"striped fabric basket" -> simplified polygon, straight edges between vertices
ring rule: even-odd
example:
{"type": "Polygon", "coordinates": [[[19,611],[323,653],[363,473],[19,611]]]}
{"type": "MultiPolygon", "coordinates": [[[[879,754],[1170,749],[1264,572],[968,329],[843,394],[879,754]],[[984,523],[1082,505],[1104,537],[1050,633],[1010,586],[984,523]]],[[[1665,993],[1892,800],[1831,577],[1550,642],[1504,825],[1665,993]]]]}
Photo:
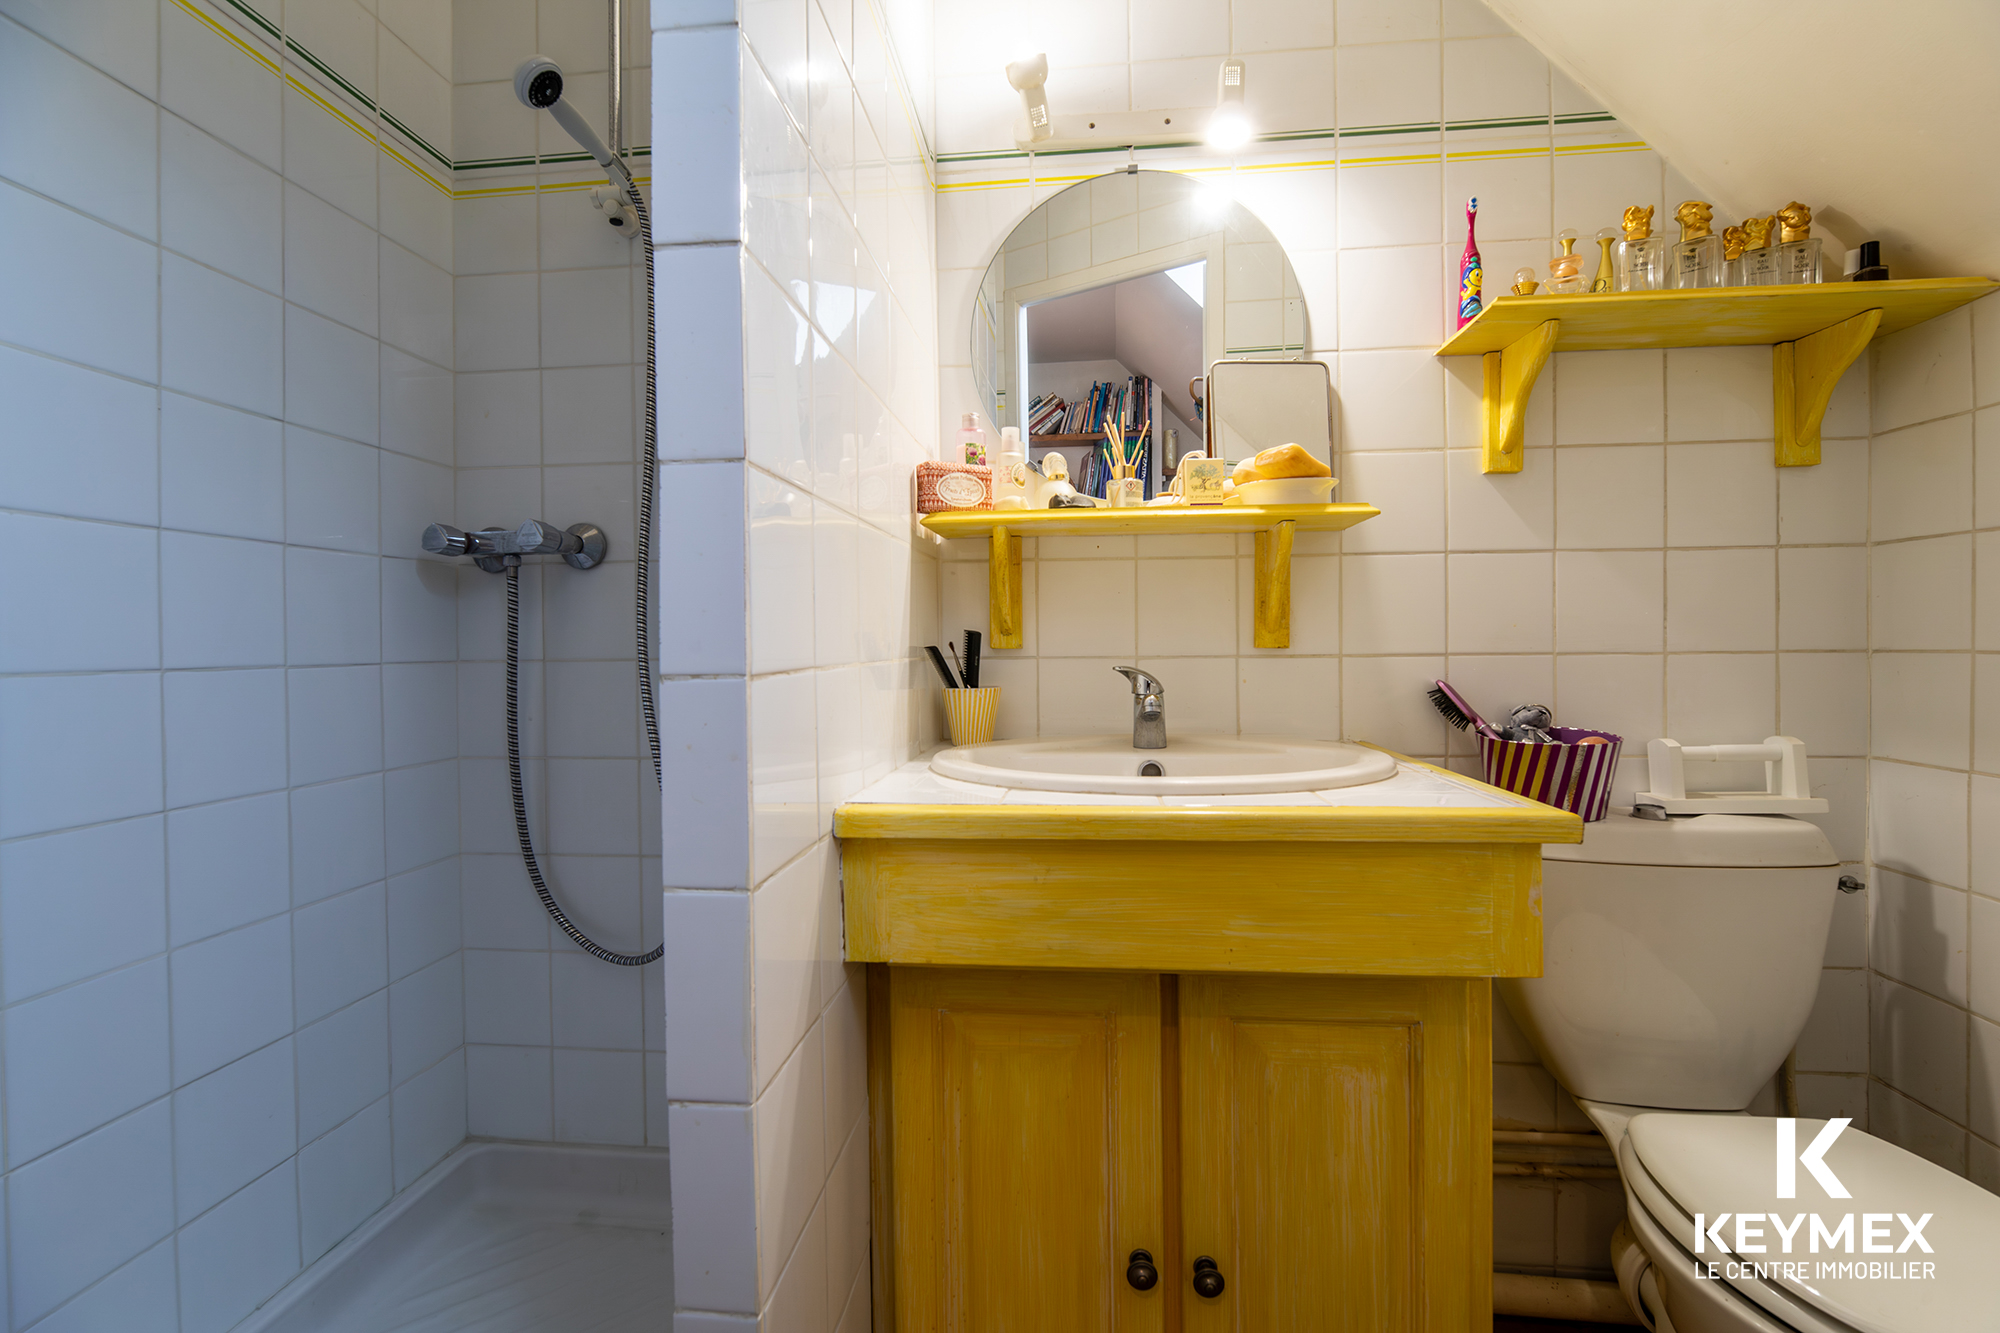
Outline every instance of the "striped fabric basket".
{"type": "Polygon", "coordinates": [[[954,747],[986,743],[992,741],[1001,689],[996,687],[959,688],[943,690],[950,741],[954,747]]]}
{"type": "Polygon", "coordinates": [[[1601,820],[1607,814],[1622,738],[1616,734],[1556,726],[1549,731],[1557,743],[1541,744],[1496,740],[1481,734],[1478,741],[1486,782],[1503,789],[1582,816],[1586,823],[1601,820]],[[1577,744],[1586,737],[1601,737],[1607,744],[1577,744]]]}

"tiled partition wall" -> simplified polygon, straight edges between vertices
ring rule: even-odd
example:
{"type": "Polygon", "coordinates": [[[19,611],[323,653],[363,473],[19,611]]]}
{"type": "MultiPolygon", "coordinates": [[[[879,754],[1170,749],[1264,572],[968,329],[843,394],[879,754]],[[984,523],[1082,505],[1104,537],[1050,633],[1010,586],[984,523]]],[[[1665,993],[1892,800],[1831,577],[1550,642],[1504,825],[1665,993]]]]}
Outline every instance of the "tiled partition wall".
{"type": "MultiPolygon", "coordinates": [[[[606,563],[582,572],[550,558],[526,562],[521,577],[521,726],[531,825],[544,874],[568,916],[607,949],[641,954],[660,941],[657,790],[640,718],[634,662],[634,588],[645,326],[643,253],[591,201],[606,179],[550,116],[529,110],[513,94],[513,70],[532,53],[548,54],[564,68],[565,96],[606,139],[608,47],[605,0],[460,0],[454,13],[455,259],[457,512],[465,527],[594,521],[608,536],[606,563]]],[[[472,1135],[567,1142],[666,1145],[661,966],[620,967],[584,954],[548,918],[529,883],[518,849],[504,752],[504,579],[461,562],[458,744],[461,757],[468,1123],[472,1135]]],[[[635,176],[651,178],[647,6],[628,0],[624,101],[635,176]]],[[[668,641],[686,632],[679,579],[670,564],[655,593],[668,641]]],[[[690,300],[671,259],[663,258],[661,292],[667,318],[685,317],[690,300]]],[[[678,394],[663,394],[663,446],[671,452],[689,434],[678,394]]],[[[661,525],[682,521],[669,467],[661,525]]]]}
{"type": "Polygon", "coordinates": [[[655,7],[656,131],[667,453],[662,560],[661,706],[668,758],[664,829],[668,1118],[674,1169],[677,1331],[859,1332],[870,1327],[863,971],[842,963],[837,851],[828,835],[836,804],[931,741],[911,688],[912,647],[934,637],[936,559],[912,534],[909,484],[937,409],[932,193],[922,121],[929,81],[898,53],[928,54],[927,6],[759,0],[736,17],[732,4],[655,7]]]}
{"type": "MultiPolygon", "coordinates": [[[[1183,6],[1164,24],[1140,5],[1108,0],[994,14],[963,6],[940,12],[937,67],[956,95],[940,103],[940,430],[973,404],[968,359],[971,301],[983,269],[1019,217],[1083,174],[1123,168],[1125,155],[977,161],[964,155],[1012,147],[1000,49],[1049,49],[1051,106],[1059,113],[1210,103],[1223,54],[1245,59],[1247,98],[1259,130],[1319,134],[1230,157],[1182,150],[1138,153],[1139,166],[1190,171],[1258,214],[1282,242],[1307,294],[1310,346],[1336,376],[1339,496],[1380,506],[1382,515],[1342,535],[1301,536],[1294,552],[1292,648],[1269,652],[1252,647],[1250,538],[1043,539],[1024,554],[1026,649],[989,656],[985,672],[1003,689],[1003,735],[1120,731],[1129,719],[1129,689],[1110,667],[1135,662],[1166,682],[1172,727],[1364,739],[1472,771],[1472,747],[1440,722],[1423,697],[1433,678],[1447,677],[1489,716],[1530,700],[1551,704],[1560,722],[1612,729],[1629,738],[1620,789],[1640,784],[1645,740],[1667,734],[1688,743],[1755,740],[1782,730],[1807,741],[1816,789],[1834,805],[1825,823],[1845,861],[1861,861],[1866,770],[1868,370],[1857,365],[1835,393],[1820,467],[1780,471],[1773,466],[1769,350],[1759,348],[1557,354],[1530,401],[1525,470],[1491,477],[1478,471],[1479,360],[1434,358],[1451,323],[1466,196],[1477,196],[1488,289],[1499,291],[1524,262],[1545,270],[1556,230],[1590,235],[1637,202],[1664,218],[1697,188],[1590,101],[1476,1],[1183,6]]],[[[1863,903],[1842,899],[1818,1011],[1800,1050],[1807,1110],[1860,1114],[1868,1058],[1863,903]]],[[[1506,1268],[1603,1273],[1620,1202],[1613,1186],[1501,1181],[1498,1261],[1506,1268]]],[[[1496,1118],[1504,1128],[1585,1127],[1503,1013],[1496,1036],[1496,1118]]],[[[986,625],[985,550],[965,541],[943,551],[941,631],[986,625]]]]}
{"type": "Polygon", "coordinates": [[[0,134],[0,404],[0,538],[15,555],[0,607],[0,1001],[4,1001],[7,1328],[226,1330],[465,1136],[457,895],[454,578],[406,557],[414,524],[451,510],[451,212],[440,180],[408,166],[422,151],[372,110],[378,97],[421,135],[448,148],[448,49],[435,5],[289,4],[279,45],[276,6],[111,0],[90,5],[23,1],[0,6],[0,75],[23,101],[0,134]],[[344,88],[300,54],[338,65],[344,88]]]}
{"type": "Polygon", "coordinates": [[[2000,714],[2000,485],[2000,300],[1992,298],[1878,342],[1874,350],[1870,574],[1871,781],[1869,1010],[1872,1022],[1869,1128],[1992,1189],[2000,1189],[2000,905],[2000,714]]]}

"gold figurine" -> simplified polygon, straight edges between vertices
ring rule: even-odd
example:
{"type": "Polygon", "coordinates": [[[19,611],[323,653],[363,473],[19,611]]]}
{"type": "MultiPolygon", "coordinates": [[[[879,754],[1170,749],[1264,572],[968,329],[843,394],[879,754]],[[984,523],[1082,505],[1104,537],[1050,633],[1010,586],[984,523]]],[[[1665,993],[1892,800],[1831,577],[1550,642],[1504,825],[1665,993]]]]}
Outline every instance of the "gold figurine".
{"type": "Polygon", "coordinates": [[[1754,250],[1770,245],[1770,238],[1776,219],[1774,215],[1760,218],[1752,217],[1744,220],[1743,229],[1746,239],[1745,250],[1754,250]]]}
{"type": "Polygon", "coordinates": [[[1676,209],[1675,217],[1682,229],[1681,241],[1685,243],[1711,235],[1712,208],[1708,203],[1700,201],[1685,201],[1676,209]]]}
{"type": "Polygon", "coordinates": [[[1651,222],[1654,211],[1652,206],[1639,206],[1635,205],[1625,208],[1622,219],[1622,227],[1627,241],[1638,241],[1651,237],[1651,222]]]}
{"type": "Polygon", "coordinates": [[[1809,239],[1812,217],[1811,211],[1806,205],[1794,200],[1775,214],[1775,219],[1782,227],[1780,240],[1787,243],[1809,239]]]}

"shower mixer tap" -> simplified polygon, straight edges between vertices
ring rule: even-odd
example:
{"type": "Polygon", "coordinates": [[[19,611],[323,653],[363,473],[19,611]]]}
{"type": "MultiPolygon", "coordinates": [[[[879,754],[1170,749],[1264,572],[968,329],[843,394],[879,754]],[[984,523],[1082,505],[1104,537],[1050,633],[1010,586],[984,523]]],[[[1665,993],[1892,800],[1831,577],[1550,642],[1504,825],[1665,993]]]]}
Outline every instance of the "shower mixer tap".
{"type": "Polygon", "coordinates": [[[470,557],[480,568],[490,573],[499,573],[528,555],[560,555],[572,568],[589,569],[603,561],[608,543],[603,531],[594,524],[580,523],[563,530],[540,520],[529,520],[515,529],[485,528],[468,532],[447,524],[435,523],[426,528],[422,540],[423,549],[431,554],[470,557]]]}

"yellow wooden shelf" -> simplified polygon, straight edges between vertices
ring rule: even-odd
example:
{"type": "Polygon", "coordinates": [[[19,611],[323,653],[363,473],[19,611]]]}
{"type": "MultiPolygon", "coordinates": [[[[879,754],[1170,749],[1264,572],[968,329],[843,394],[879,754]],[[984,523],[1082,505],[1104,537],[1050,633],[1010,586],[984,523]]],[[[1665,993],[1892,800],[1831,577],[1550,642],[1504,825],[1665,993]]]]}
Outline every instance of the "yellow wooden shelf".
{"type": "Polygon", "coordinates": [[[1595,295],[1498,297],[1438,350],[1438,356],[1485,356],[1483,472],[1520,471],[1525,404],[1549,352],[1764,344],[1772,345],[1777,466],[1804,466],[1819,463],[1821,421],[1836,382],[1873,337],[1907,328],[1975,300],[2000,286],[1992,279],[1973,277],[1595,295]]]}
{"type": "Polygon", "coordinates": [[[922,516],[922,526],[943,538],[989,538],[989,649],[1014,649],[1022,646],[1021,536],[1026,535],[1178,535],[1255,532],[1255,643],[1258,648],[1288,648],[1290,621],[1290,559],[1294,531],[1340,531],[1380,514],[1367,503],[1293,506],[1178,506],[1078,509],[943,512],[922,516]]]}

